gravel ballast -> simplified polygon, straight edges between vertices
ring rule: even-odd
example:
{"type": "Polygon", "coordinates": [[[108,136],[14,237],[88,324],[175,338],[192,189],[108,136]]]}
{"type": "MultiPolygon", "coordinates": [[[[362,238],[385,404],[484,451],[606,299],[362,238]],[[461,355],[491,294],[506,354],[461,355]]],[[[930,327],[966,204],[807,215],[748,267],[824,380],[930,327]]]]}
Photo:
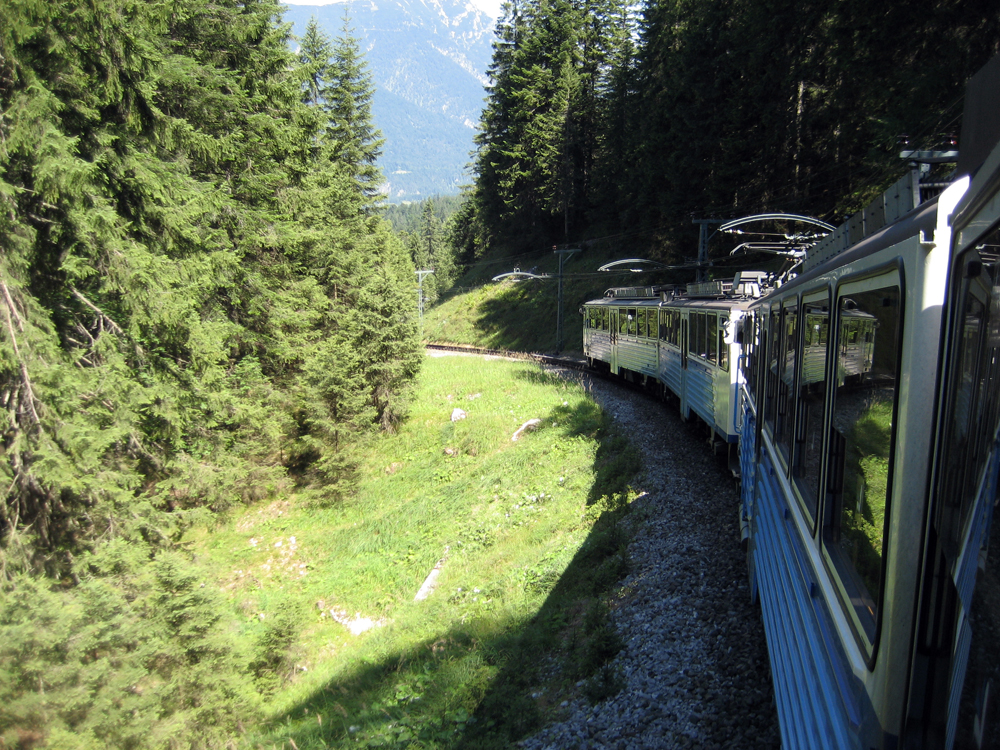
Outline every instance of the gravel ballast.
{"type": "Polygon", "coordinates": [[[760,608],[750,601],[745,556],[739,546],[738,485],[721,459],[713,454],[705,425],[681,422],[676,402],[663,403],[609,380],[585,380],[591,393],[642,452],[645,468],[635,487],[642,496],[633,503],[632,537],[627,551],[631,570],[611,604],[611,620],[625,646],[610,665],[624,686],[619,693],[593,706],[581,695],[562,705],[564,718],[518,744],[529,750],[556,748],[772,748],[781,746],[760,608]]]}

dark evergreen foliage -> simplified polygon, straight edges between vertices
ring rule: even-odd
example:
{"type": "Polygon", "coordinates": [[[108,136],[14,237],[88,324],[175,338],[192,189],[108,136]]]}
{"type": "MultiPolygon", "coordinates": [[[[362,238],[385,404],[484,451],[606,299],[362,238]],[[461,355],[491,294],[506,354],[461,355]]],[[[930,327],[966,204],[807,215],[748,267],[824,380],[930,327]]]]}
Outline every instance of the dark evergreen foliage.
{"type": "Polygon", "coordinates": [[[506,5],[498,25],[489,92],[478,144],[475,185],[454,238],[458,251],[470,258],[485,251],[516,252],[611,235],[630,253],[677,259],[694,256],[697,233],[691,217],[744,215],[762,210],[802,212],[837,222],[901,173],[897,136],[909,133],[922,148],[940,145],[945,134],[958,132],[963,82],[999,49],[1000,11],[988,2],[929,1],[882,9],[858,2],[702,2],[698,0],[652,0],[643,5],[637,26],[626,5],[613,0],[521,0],[506,5]]]}
{"type": "Polygon", "coordinates": [[[313,33],[295,64],[276,0],[180,0],[166,5],[120,0],[65,5],[13,0],[0,6],[0,474],[0,746],[105,747],[224,746],[253,713],[254,697],[243,687],[261,655],[236,654],[223,631],[219,606],[176,541],[193,519],[243,500],[258,499],[296,479],[317,483],[331,499],[349,488],[352,446],[365,432],[395,425],[405,408],[405,391],[419,364],[412,266],[403,247],[373,210],[379,177],[372,166],[379,142],[366,103],[372,93],[356,43],[346,36],[335,45],[313,33]]]}

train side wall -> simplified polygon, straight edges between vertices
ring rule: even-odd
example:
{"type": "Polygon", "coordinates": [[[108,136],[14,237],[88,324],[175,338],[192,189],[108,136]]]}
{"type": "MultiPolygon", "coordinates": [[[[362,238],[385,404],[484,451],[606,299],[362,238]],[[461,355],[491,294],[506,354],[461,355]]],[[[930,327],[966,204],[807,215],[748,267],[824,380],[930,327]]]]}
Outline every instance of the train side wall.
{"type": "Polygon", "coordinates": [[[682,394],[683,384],[681,357],[681,353],[676,347],[661,343],[660,348],[659,378],[673,394],[679,398],[682,394]]]}
{"type": "Polygon", "coordinates": [[[710,426],[714,427],[716,423],[715,414],[715,396],[714,379],[715,369],[701,362],[696,357],[689,357],[686,381],[687,406],[710,426]]]}
{"type": "Polygon", "coordinates": [[[815,585],[800,530],[794,527],[799,517],[788,509],[781,479],[767,450],[761,450],[759,461],[755,444],[756,418],[745,400],[742,407],[740,460],[743,473],[742,512],[751,529],[748,553],[752,588],[761,603],[784,748],[809,750],[863,748],[862,736],[871,733],[872,710],[865,710],[866,698],[862,684],[854,676],[837,643],[835,624],[815,585]]]}
{"type": "Polygon", "coordinates": [[[617,345],[617,364],[619,368],[624,368],[634,372],[655,378],[657,377],[657,344],[655,340],[640,338],[629,338],[619,337],[617,345]]]}
{"type": "Polygon", "coordinates": [[[594,360],[611,363],[611,359],[612,347],[610,334],[604,331],[589,329],[585,329],[585,336],[584,354],[594,360]]]}

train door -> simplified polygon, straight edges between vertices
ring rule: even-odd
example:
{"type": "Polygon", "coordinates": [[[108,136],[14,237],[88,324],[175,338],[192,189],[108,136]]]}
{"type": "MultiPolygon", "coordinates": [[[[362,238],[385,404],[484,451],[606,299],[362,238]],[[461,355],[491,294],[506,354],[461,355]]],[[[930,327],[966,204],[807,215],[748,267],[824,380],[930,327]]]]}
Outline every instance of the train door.
{"type": "Polygon", "coordinates": [[[683,310],[681,319],[680,340],[681,370],[680,375],[680,409],[682,418],[686,420],[690,418],[690,410],[688,394],[689,318],[688,310],[683,310]]]}
{"type": "Polygon", "coordinates": [[[609,360],[610,370],[612,374],[618,374],[618,352],[617,348],[618,342],[619,318],[619,310],[613,307],[610,311],[610,322],[609,333],[610,345],[609,360]]]}

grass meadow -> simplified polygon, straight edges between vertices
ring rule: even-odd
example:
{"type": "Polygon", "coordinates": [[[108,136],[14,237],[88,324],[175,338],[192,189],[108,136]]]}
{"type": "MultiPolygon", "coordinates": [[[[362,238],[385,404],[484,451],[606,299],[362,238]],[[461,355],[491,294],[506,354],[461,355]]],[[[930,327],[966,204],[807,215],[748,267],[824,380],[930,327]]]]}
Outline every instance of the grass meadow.
{"type": "Polygon", "coordinates": [[[614,428],[580,383],[562,380],[525,361],[448,357],[426,359],[407,421],[396,434],[379,436],[365,448],[358,492],[335,505],[305,492],[239,511],[223,523],[191,534],[187,543],[213,571],[237,614],[234,638],[255,648],[253,671],[266,697],[266,723],[248,732],[246,745],[261,748],[409,747],[416,748],[504,748],[557,714],[560,702],[582,690],[594,701],[616,691],[616,677],[607,664],[619,647],[607,623],[608,598],[625,571],[623,518],[629,512],[629,482],[639,468],[638,454],[614,428]],[[425,599],[414,599],[433,570],[436,585],[425,599]],[[514,432],[531,418],[541,422],[514,442],[514,432]],[[453,422],[456,408],[467,415],[453,422]]]}

